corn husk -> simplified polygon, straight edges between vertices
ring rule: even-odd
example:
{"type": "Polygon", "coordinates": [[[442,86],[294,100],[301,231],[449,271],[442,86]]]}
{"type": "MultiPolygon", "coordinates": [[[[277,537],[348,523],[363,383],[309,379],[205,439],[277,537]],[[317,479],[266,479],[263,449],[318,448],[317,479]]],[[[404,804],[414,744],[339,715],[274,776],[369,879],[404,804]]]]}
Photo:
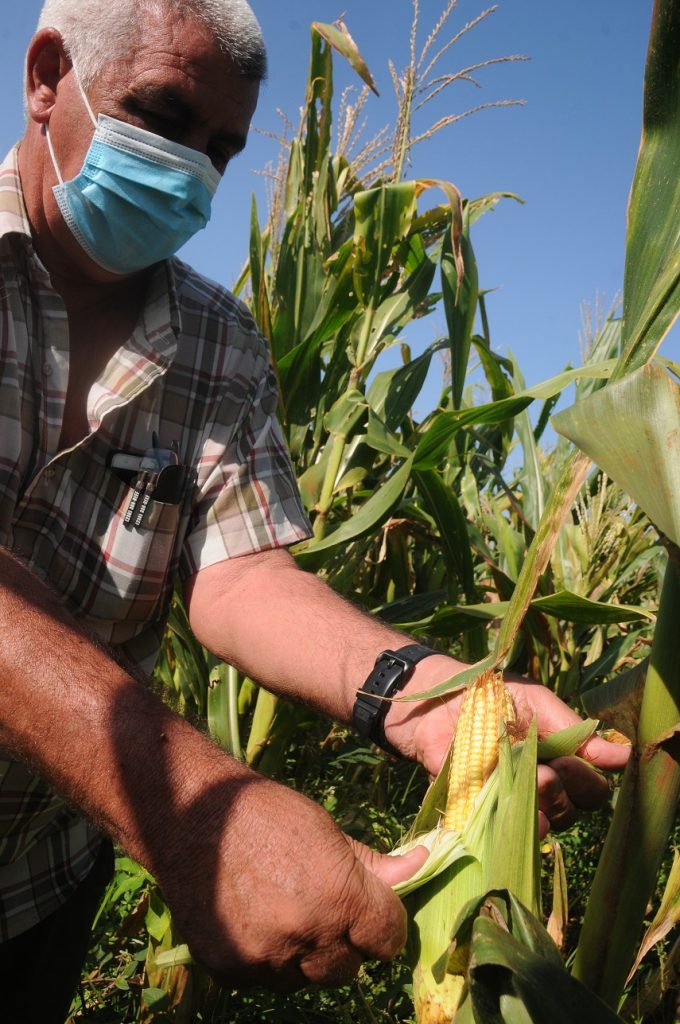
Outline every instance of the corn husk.
{"type": "MultiPolygon", "coordinates": [[[[404,898],[410,920],[407,952],[413,968],[413,994],[418,1024],[451,1024],[457,1013],[464,1015],[467,997],[465,976],[468,964],[468,951],[464,944],[452,947],[452,939],[463,910],[490,890],[510,889],[533,913],[540,914],[540,858],[537,825],[536,765],[538,749],[536,724],[532,723],[524,737],[519,737],[513,709],[499,674],[486,672],[471,686],[465,699],[474,705],[481,687],[495,687],[496,708],[484,728],[495,732],[494,749],[489,753],[487,739],[470,731],[462,754],[459,730],[439,775],[430,787],[411,831],[394,853],[402,853],[424,844],[431,854],[416,875],[394,888],[404,898]],[[468,759],[477,784],[463,821],[453,828],[452,804],[461,805],[457,797],[448,798],[451,780],[459,788],[465,775],[456,756],[468,759]],[[481,774],[475,746],[487,744],[487,763],[481,774]]],[[[555,734],[541,744],[541,755],[547,758],[572,754],[591,735],[597,723],[587,722],[555,734]]]]}

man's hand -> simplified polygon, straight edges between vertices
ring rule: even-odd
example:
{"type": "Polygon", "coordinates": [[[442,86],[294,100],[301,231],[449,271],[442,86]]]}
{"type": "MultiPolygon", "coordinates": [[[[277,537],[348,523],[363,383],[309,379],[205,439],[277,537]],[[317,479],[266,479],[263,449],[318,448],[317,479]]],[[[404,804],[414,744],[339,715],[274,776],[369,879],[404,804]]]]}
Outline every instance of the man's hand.
{"type": "Polygon", "coordinates": [[[404,857],[384,857],[346,838],[327,813],[305,797],[244,769],[241,782],[232,777],[221,787],[212,770],[211,784],[177,820],[178,830],[167,846],[159,844],[155,871],[178,926],[194,955],[221,984],[241,987],[256,985],[278,990],[292,990],[308,984],[335,985],[349,981],[365,958],[388,960],[400,950],[407,934],[405,909],[388,886],[413,874],[427,857],[423,847],[404,857]]]}
{"type": "MultiPolygon", "coordinates": [[[[605,806],[610,794],[608,782],[598,770],[613,771],[624,769],[629,755],[629,746],[610,743],[595,735],[583,745],[577,757],[563,757],[538,766],[539,830],[543,836],[551,829],[562,830],[574,822],[580,810],[593,810],[605,806]]],[[[402,753],[419,761],[432,777],[436,775],[448,750],[458,717],[462,695],[457,693],[451,697],[423,702],[394,702],[385,721],[386,738],[402,753]]],[[[535,714],[540,738],[566,728],[580,720],[577,714],[544,686],[526,681],[507,681],[521,720],[528,722],[535,714]]],[[[403,691],[403,695],[424,692],[468,666],[442,656],[435,656],[420,663],[414,678],[403,691]]]]}

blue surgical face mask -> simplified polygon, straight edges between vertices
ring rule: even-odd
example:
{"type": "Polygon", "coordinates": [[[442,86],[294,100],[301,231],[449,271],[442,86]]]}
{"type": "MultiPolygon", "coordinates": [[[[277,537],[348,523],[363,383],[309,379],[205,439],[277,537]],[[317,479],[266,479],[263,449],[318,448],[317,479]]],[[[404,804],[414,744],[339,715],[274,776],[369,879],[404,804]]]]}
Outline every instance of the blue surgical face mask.
{"type": "Polygon", "coordinates": [[[211,202],[221,176],[206,155],[127,123],[101,114],[96,119],[74,69],[74,74],[95,130],[81,170],[75,178],[64,182],[58,167],[48,128],[47,139],[52,161],[60,184],[52,189],[65,222],[90,259],[106,270],[122,275],[141,270],[172,255],[209,221],[211,202]]]}

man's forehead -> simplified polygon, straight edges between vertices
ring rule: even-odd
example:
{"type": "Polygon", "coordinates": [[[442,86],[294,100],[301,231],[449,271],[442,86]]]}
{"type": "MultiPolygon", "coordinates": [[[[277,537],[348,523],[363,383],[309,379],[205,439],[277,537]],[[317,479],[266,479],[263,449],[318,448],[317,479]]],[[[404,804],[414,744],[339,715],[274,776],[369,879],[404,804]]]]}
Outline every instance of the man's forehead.
{"type": "Polygon", "coordinates": [[[109,86],[119,93],[133,93],[136,97],[179,102],[195,101],[200,94],[217,102],[231,98],[252,115],[259,91],[259,82],[243,77],[229,57],[223,53],[206,27],[199,23],[199,31],[166,33],[161,30],[140,40],[126,56],[104,67],[101,81],[108,79],[109,86]]]}
{"type": "Polygon", "coordinates": [[[213,76],[221,75],[228,77],[237,73],[232,61],[221,49],[212,31],[201,19],[190,13],[179,11],[173,7],[168,7],[166,15],[161,16],[161,11],[155,8],[142,10],[139,15],[141,21],[130,48],[122,61],[130,68],[152,72],[156,67],[160,70],[174,65],[185,70],[189,75],[196,75],[202,67],[213,76]]]}

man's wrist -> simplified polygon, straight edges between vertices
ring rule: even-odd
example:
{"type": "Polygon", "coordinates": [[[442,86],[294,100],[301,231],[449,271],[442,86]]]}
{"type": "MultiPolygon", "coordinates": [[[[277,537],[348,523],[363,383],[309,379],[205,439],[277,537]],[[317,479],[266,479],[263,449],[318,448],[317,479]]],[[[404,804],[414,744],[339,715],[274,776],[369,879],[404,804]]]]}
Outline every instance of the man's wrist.
{"type": "Polygon", "coordinates": [[[469,666],[445,654],[434,654],[416,665],[414,672],[405,687],[389,705],[383,724],[386,741],[403,756],[415,760],[420,760],[417,738],[417,730],[423,719],[424,712],[434,707],[437,702],[441,704],[446,703],[450,710],[451,718],[451,736],[454,732],[462,691],[455,691],[437,698],[427,698],[423,700],[406,699],[429,691],[452,678],[469,666]]]}
{"type": "Polygon", "coordinates": [[[396,755],[400,753],[386,739],[383,726],[390,700],[404,688],[413,674],[418,663],[427,658],[435,656],[436,652],[416,642],[412,642],[385,650],[379,654],[372,669],[362,687],[357,694],[353,709],[353,724],[361,736],[371,741],[388,752],[396,755]]]}

